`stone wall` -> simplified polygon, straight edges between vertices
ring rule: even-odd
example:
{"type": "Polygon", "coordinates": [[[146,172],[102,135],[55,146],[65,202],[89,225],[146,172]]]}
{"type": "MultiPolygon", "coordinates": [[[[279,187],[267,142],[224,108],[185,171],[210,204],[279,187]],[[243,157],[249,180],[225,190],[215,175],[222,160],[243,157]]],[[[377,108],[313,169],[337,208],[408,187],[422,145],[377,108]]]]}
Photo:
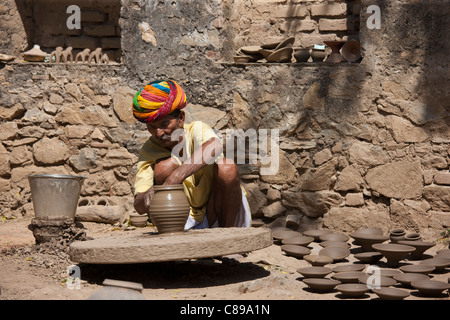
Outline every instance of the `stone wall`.
{"type": "MultiPolygon", "coordinates": [[[[0,68],[0,154],[0,209],[2,215],[20,215],[32,211],[27,175],[36,172],[62,172],[88,175],[82,191],[84,197],[109,196],[130,201],[138,150],[148,136],[142,125],[133,120],[130,113],[131,95],[147,81],[162,78],[174,78],[185,88],[190,102],[187,109],[190,119],[203,119],[220,131],[229,128],[280,129],[280,170],[277,175],[263,176],[257,165],[240,165],[243,182],[248,194],[254,218],[275,225],[285,225],[302,230],[322,226],[349,232],[361,227],[375,225],[387,230],[396,225],[420,232],[426,237],[436,237],[445,225],[450,225],[450,188],[449,157],[450,153],[448,51],[449,2],[409,1],[265,1],[201,1],[153,1],[123,0],[119,21],[124,65],[91,66],[80,64],[28,64],[17,61],[0,68]],[[270,36],[277,37],[296,36],[296,46],[307,46],[327,39],[360,38],[364,57],[359,64],[296,63],[233,65],[232,56],[240,46],[256,44],[270,36]],[[365,24],[370,14],[366,10],[370,4],[379,5],[382,16],[381,29],[368,29],[365,24]],[[354,29],[324,30],[325,21],[333,20],[333,29],[354,18],[360,26],[360,33],[355,35],[354,29]],[[361,16],[356,20],[354,8],[361,8],[361,16]],[[298,29],[307,24],[312,27],[307,30],[298,29]]],[[[17,54],[18,41],[1,43],[1,53],[17,54]]],[[[14,16],[13,0],[1,0],[0,13],[14,16]]],[[[13,31],[0,24],[0,31],[13,31]]]]}

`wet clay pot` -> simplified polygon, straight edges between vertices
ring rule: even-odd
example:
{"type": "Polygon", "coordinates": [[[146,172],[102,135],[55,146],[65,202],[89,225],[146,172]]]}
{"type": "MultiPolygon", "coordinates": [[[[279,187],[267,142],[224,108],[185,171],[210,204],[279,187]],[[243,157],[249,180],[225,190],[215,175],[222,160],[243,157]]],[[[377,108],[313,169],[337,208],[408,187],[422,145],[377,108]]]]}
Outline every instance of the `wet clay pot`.
{"type": "Polygon", "coordinates": [[[383,254],[386,259],[389,266],[398,266],[400,260],[405,259],[411,252],[415,251],[415,248],[410,246],[398,244],[373,244],[373,249],[383,254]]]}
{"type": "Polygon", "coordinates": [[[391,288],[384,287],[376,289],[376,288],[372,289],[372,291],[380,298],[384,300],[402,300],[409,296],[410,294],[406,291],[401,289],[395,288],[391,288]]]}
{"type": "Polygon", "coordinates": [[[373,244],[382,243],[388,240],[389,238],[388,236],[381,234],[366,234],[355,232],[349,235],[354,239],[356,244],[361,246],[362,251],[364,251],[368,252],[373,251],[372,246],[373,244]]]}
{"type": "Polygon", "coordinates": [[[435,243],[431,242],[426,242],[418,240],[416,241],[406,240],[402,240],[397,243],[402,244],[411,246],[415,248],[416,249],[415,251],[411,253],[411,258],[414,260],[418,260],[422,259],[423,255],[424,252],[429,249],[435,246],[435,243]]]}
{"type": "Polygon", "coordinates": [[[412,288],[411,283],[414,281],[425,280],[429,280],[430,278],[429,276],[424,274],[418,273],[400,273],[393,276],[393,279],[397,280],[397,282],[401,283],[404,287],[411,288],[412,288]]]}
{"type": "Polygon", "coordinates": [[[306,284],[313,290],[320,292],[328,292],[332,290],[338,285],[340,284],[340,281],[331,279],[323,278],[306,278],[302,281],[306,284]]]}
{"type": "Polygon", "coordinates": [[[440,296],[443,292],[444,291],[449,289],[450,285],[444,282],[433,280],[421,280],[417,281],[412,281],[411,286],[417,289],[422,295],[429,296],[440,296]]]}
{"type": "Polygon", "coordinates": [[[151,201],[149,212],[149,217],[157,229],[160,234],[183,232],[186,221],[187,221],[190,210],[190,205],[184,192],[183,185],[168,185],[154,186],[154,195],[151,201]]]}

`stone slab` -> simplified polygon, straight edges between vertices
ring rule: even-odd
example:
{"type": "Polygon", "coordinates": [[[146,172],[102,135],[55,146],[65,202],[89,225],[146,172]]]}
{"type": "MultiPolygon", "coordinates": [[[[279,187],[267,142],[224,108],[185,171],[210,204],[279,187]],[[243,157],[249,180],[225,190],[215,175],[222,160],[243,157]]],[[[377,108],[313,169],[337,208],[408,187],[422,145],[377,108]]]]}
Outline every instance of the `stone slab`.
{"type": "Polygon", "coordinates": [[[145,232],[137,234],[130,234],[101,238],[85,241],[73,242],[70,246],[69,254],[72,262],[91,264],[120,264],[161,262],[214,257],[248,252],[265,248],[273,244],[272,236],[270,229],[262,228],[211,228],[213,229],[191,230],[183,233],[162,235],[157,233],[145,232]]]}

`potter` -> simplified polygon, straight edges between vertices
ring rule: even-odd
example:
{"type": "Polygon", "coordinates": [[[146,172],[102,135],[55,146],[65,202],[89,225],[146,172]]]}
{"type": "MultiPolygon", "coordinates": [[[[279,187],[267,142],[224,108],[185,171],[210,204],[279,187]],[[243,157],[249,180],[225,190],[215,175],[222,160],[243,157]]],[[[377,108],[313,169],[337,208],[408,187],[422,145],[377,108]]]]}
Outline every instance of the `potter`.
{"type": "Polygon", "coordinates": [[[134,186],[135,192],[134,207],[139,214],[147,214],[149,210],[154,193],[154,185],[173,185],[182,184],[190,205],[190,211],[184,230],[214,227],[249,227],[251,218],[249,207],[244,190],[241,185],[238,168],[233,160],[225,158],[222,151],[222,142],[215,132],[206,124],[200,121],[185,124],[185,114],[182,109],[187,105],[187,99],[184,90],[174,80],[153,81],[135,94],[132,108],[134,117],[139,121],[145,123],[148,131],[152,135],[143,146],[139,154],[136,177],[134,186]],[[178,152],[172,152],[176,146],[178,152]]]}

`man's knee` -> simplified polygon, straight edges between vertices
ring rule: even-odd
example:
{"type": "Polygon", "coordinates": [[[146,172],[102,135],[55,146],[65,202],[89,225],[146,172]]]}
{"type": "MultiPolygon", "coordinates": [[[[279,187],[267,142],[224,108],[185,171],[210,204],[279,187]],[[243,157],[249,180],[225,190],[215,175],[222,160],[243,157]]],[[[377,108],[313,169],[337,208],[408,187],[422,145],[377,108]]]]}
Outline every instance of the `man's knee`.
{"type": "Polygon", "coordinates": [[[217,180],[223,184],[230,186],[233,185],[239,185],[240,183],[240,178],[238,166],[233,162],[228,161],[227,163],[217,164],[217,180]]]}
{"type": "Polygon", "coordinates": [[[173,171],[179,167],[179,165],[174,158],[168,158],[167,159],[161,160],[156,163],[154,169],[154,174],[155,184],[159,185],[164,183],[164,182],[167,178],[173,171]]]}

